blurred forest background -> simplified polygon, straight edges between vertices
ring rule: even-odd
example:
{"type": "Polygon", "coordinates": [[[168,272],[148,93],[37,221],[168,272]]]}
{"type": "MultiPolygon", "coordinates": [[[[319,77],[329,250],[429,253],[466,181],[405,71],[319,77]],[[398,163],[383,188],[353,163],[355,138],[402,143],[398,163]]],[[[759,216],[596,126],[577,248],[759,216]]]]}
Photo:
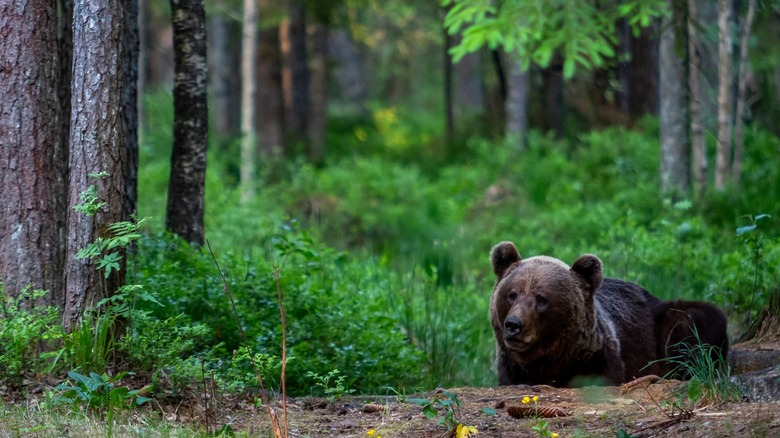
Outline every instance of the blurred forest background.
{"type": "MultiPolygon", "coordinates": [[[[137,218],[143,218],[128,255],[122,299],[102,300],[96,306],[123,322],[122,335],[105,350],[105,364],[79,364],[72,334],[59,367],[98,370],[114,365],[150,377],[158,394],[178,393],[198,382],[205,365],[225,389],[244,390],[257,384],[219,274],[204,241],[208,240],[228,284],[250,346],[268,389],[280,388],[282,325],[277,299],[281,290],[286,314],[287,388],[292,394],[393,393],[455,385],[495,386],[494,341],[487,315],[494,278],[489,265],[489,249],[501,240],[513,240],[524,257],[545,254],[570,262],[583,253],[595,253],[604,261],[605,275],[636,282],[663,299],[698,299],[716,303],[728,313],[733,341],[759,324],[771,296],[780,293],[780,247],[777,220],[780,201],[780,45],[780,3],[773,1],[564,1],[258,0],[207,0],[204,5],[208,74],[208,135],[202,222],[177,229],[171,218],[177,192],[169,191],[174,139],[174,29],[170,7],[166,2],[139,1],[137,218]]],[[[35,358],[38,369],[49,369],[50,359],[35,358]]]]}

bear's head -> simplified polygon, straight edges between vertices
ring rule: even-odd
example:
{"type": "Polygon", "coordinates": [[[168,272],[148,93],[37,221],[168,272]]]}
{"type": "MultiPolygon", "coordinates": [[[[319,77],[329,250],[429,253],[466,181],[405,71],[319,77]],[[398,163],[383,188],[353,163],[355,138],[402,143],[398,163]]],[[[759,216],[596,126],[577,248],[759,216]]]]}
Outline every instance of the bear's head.
{"type": "Polygon", "coordinates": [[[517,364],[528,363],[541,358],[565,354],[573,346],[590,338],[595,324],[594,295],[602,281],[602,263],[595,255],[582,255],[570,266],[555,258],[539,256],[523,260],[512,242],[503,242],[492,248],[491,257],[496,280],[490,306],[491,321],[499,348],[517,364]]]}

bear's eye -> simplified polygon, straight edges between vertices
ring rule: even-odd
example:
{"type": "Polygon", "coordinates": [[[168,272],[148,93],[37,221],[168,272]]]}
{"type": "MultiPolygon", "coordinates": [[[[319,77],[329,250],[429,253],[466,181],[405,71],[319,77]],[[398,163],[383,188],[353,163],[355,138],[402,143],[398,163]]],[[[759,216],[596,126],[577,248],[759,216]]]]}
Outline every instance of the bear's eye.
{"type": "Polygon", "coordinates": [[[548,300],[546,297],[539,295],[536,296],[536,301],[538,305],[543,306],[548,304],[548,300]]]}
{"type": "Polygon", "coordinates": [[[510,302],[514,302],[517,298],[517,293],[515,292],[510,292],[508,295],[508,299],[510,302]]]}

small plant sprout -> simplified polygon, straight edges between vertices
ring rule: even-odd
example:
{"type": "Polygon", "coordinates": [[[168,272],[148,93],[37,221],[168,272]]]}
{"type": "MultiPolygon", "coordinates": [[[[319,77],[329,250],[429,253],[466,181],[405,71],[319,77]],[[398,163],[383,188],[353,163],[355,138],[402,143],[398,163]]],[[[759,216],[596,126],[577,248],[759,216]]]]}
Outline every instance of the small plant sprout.
{"type": "Polygon", "coordinates": [[[459,408],[461,403],[457,395],[450,391],[444,390],[439,393],[445,397],[441,398],[433,398],[432,400],[412,398],[407,399],[407,402],[419,405],[423,407],[422,414],[429,419],[437,419],[437,424],[447,427],[449,435],[454,433],[457,438],[473,436],[478,433],[476,427],[462,424],[459,419],[459,408]],[[439,409],[443,410],[443,414],[439,412],[439,409]]]}

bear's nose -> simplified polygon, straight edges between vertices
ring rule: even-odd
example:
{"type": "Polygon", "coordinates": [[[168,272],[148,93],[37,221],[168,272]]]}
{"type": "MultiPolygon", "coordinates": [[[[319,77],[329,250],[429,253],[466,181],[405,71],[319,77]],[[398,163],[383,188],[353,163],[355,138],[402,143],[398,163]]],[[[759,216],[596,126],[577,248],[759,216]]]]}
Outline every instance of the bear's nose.
{"type": "Polygon", "coordinates": [[[509,316],[505,321],[504,325],[505,331],[505,337],[512,337],[522,332],[524,326],[523,321],[519,318],[515,316],[509,316]]]}

